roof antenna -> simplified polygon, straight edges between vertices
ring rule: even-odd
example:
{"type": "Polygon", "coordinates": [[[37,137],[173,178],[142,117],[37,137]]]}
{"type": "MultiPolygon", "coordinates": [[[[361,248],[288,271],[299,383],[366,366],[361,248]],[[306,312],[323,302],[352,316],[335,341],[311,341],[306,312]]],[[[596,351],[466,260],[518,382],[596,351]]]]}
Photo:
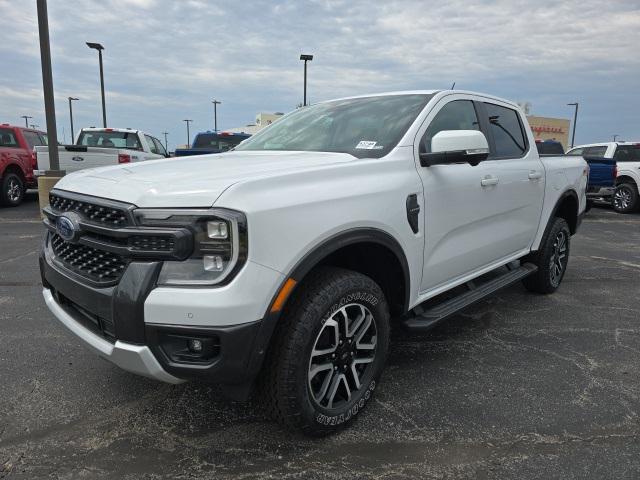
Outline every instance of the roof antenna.
{"type": "Polygon", "coordinates": [[[453,83],[450,89],[453,90],[455,88],[456,82],[453,82],[453,83]]]}

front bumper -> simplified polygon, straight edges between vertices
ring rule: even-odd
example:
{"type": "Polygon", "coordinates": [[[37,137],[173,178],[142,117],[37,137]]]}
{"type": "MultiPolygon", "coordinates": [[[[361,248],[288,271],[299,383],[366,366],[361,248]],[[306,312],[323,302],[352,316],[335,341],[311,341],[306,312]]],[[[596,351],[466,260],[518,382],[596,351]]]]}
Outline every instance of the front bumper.
{"type": "MultiPolygon", "coordinates": [[[[273,283],[275,288],[279,283],[256,272],[251,266],[247,266],[231,284],[219,289],[188,289],[155,287],[161,262],[131,262],[116,285],[105,287],[91,286],[57,264],[45,240],[40,262],[44,298],[48,307],[57,319],[100,356],[128,371],[169,383],[179,383],[188,378],[235,386],[250,384],[256,372],[254,361],[255,351],[253,347],[263,331],[262,313],[253,317],[243,314],[254,311],[247,306],[259,303],[259,293],[251,287],[273,283]],[[186,337],[215,339],[215,354],[203,361],[195,362],[177,358],[173,350],[175,339],[186,337]]],[[[268,296],[271,287],[262,293],[268,296]]]]}
{"type": "Polygon", "coordinates": [[[165,382],[176,384],[185,381],[166,372],[148,347],[143,345],[136,345],[119,341],[112,343],[99,336],[83,326],[74,318],[73,313],[56,301],[50,289],[44,287],[43,294],[46,305],[58,320],[73,333],[77,336],[89,347],[101,356],[127,371],[165,382]]]}

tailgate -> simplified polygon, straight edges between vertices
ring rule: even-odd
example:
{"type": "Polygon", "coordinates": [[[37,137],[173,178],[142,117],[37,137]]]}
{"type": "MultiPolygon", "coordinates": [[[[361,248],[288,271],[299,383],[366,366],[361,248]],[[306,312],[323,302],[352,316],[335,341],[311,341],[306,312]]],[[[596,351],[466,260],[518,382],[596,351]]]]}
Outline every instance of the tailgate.
{"type": "Polygon", "coordinates": [[[590,168],[589,181],[589,186],[594,187],[610,187],[614,186],[615,180],[615,170],[616,160],[599,157],[588,157],[584,157],[590,168]]]}

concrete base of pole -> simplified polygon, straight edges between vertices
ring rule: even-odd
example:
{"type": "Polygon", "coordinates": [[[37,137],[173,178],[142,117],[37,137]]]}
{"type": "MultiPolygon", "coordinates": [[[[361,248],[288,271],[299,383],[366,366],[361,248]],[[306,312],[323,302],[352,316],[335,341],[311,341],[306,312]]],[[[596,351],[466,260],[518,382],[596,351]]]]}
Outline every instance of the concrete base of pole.
{"type": "Polygon", "coordinates": [[[43,217],[42,213],[42,209],[49,204],[49,194],[57,182],[64,176],[64,172],[58,171],[47,171],[45,175],[38,177],[38,188],[39,204],[41,213],[41,217],[43,217]]]}

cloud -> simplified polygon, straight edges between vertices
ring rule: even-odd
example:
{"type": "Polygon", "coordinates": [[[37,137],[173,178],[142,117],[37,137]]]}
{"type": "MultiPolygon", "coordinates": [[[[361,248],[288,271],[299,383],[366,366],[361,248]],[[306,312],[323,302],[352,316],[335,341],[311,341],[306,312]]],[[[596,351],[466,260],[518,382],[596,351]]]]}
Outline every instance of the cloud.
{"type": "MultiPolygon", "coordinates": [[[[183,118],[194,118],[193,130],[213,128],[211,98],[220,99],[219,122],[223,128],[247,124],[258,111],[290,111],[302,98],[302,68],[299,53],[312,53],[315,57],[309,65],[309,96],[314,101],[353,94],[415,88],[448,88],[454,81],[459,88],[479,90],[517,100],[531,101],[536,114],[570,117],[566,102],[581,101],[578,142],[605,140],[615,132],[626,138],[640,137],[638,84],[640,61],[636,48],[640,43],[640,4],[626,1],[485,1],[481,0],[440,2],[413,0],[373,2],[358,0],[211,2],[196,0],[176,2],[165,0],[80,0],[73,2],[48,2],[58,123],[63,126],[68,122],[66,96],[73,95],[82,99],[74,104],[75,125],[97,125],[101,117],[96,52],[85,47],[86,40],[103,43],[108,120],[111,125],[141,128],[157,135],[167,129],[172,144],[184,143],[183,118]]],[[[16,122],[20,115],[31,114],[44,124],[35,2],[22,2],[19,9],[9,0],[0,0],[0,86],[0,121],[16,122]]]]}

